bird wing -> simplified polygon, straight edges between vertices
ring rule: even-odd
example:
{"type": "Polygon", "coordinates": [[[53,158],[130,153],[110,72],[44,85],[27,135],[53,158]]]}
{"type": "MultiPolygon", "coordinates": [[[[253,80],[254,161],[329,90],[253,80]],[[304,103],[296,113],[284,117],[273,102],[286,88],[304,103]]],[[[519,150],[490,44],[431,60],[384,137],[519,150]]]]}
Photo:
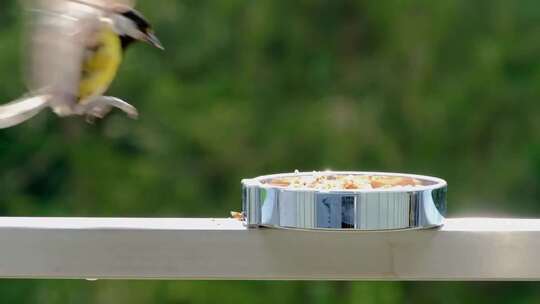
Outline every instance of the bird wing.
{"type": "Polygon", "coordinates": [[[0,105],[0,129],[8,128],[19,124],[31,118],[36,115],[44,108],[48,105],[50,100],[50,96],[46,95],[38,95],[30,97],[23,98],[4,105],[0,105]]]}
{"type": "Polygon", "coordinates": [[[77,2],[82,4],[86,4],[92,6],[108,9],[119,5],[125,6],[134,7],[136,3],[136,0],[67,0],[70,1],[77,2]]]}
{"type": "Polygon", "coordinates": [[[79,89],[79,83],[82,72],[82,63],[84,59],[86,46],[91,45],[96,33],[103,24],[104,19],[115,5],[134,5],[134,1],[130,0],[26,0],[26,7],[28,12],[27,21],[26,50],[27,50],[25,71],[27,85],[31,93],[48,94],[54,96],[50,105],[58,112],[69,114],[70,109],[76,103],[79,89]]]}

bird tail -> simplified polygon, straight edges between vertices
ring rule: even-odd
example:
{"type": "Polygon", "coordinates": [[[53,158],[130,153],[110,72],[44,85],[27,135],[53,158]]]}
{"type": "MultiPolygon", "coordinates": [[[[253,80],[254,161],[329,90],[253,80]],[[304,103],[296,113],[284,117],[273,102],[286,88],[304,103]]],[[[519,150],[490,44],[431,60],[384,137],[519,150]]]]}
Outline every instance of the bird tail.
{"type": "Polygon", "coordinates": [[[5,129],[17,125],[26,121],[38,114],[42,110],[49,105],[50,99],[51,99],[50,95],[39,95],[37,96],[33,96],[20,99],[4,105],[0,105],[0,129],[5,129]]]}

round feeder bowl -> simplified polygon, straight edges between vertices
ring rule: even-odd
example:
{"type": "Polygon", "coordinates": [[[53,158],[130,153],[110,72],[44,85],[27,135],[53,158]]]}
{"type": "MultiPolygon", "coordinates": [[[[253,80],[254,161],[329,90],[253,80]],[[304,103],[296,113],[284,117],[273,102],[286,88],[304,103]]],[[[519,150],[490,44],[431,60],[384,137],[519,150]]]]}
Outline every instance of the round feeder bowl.
{"type": "Polygon", "coordinates": [[[426,229],[442,226],[446,210],[446,201],[447,183],[439,178],[418,175],[394,173],[325,171],[307,173],[301,172],[263,176],[242,181],[243,195],[243,210],[246,224],[251,227],[264,227],[312,230],[369,231],[379,231],[409,229],[426,229]]]}

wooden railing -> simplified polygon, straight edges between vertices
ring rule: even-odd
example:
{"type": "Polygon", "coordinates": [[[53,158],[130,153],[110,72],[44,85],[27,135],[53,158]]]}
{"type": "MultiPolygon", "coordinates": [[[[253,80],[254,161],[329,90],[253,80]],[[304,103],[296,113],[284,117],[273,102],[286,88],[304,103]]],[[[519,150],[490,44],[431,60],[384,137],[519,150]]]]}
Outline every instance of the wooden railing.
{"type": "Polygon", "coordinates": [[[146,279],[242,279],[271,280],[428,280],[489,280],[512,279],[525,280],[540,279],[540,220],[510,219],[448,219],[442,229],[418,231],[361,232],[297,231],[292,230],[248,229],[239,221],[231,219],[147,219],[93,218],[0,218],[0,277],[19,278],[146,279]]]}

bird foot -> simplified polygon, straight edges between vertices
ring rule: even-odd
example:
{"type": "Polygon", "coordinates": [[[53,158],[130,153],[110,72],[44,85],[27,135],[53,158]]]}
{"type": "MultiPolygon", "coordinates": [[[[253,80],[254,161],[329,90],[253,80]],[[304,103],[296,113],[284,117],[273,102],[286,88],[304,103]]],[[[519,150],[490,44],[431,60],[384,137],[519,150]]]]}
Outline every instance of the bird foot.
{"type": "Polygon", "coordinates": [[[81,105],[78,105],[76,111],[80,115],[86,115],[88,120],[92,122],[96,118],[100,119],[105,117],[113,108],[117,108],[121,110],[127,114],[130,118],[134,119],[138,119],[138,111],[135,107],[124,101],[118,98],[110,96],[98,96],[86,103],[81,105]]]}

